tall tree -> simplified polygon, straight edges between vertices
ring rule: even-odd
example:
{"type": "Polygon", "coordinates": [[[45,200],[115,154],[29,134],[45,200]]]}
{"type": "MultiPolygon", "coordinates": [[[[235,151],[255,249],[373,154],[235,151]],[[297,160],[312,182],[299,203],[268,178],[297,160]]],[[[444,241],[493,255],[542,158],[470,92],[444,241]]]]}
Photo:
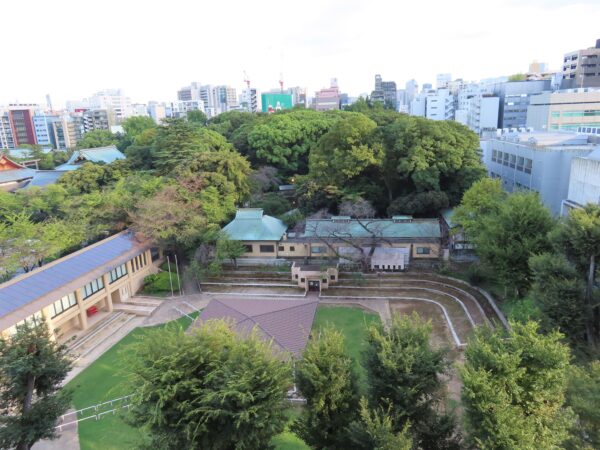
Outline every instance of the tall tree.
{"type": "Polygon", "coordinates": [[[558,227],[551,237],[557,247],[563,251],[581,267],[585,267],[587,275],[587,284],[585,293],[587,322],[586,327],[587,338],[589,343],[595,343],[600,336],[600,305],[594,302],[594,287],[596,272],[596,260],[600,253],[600,205],[594,204],[588,204],[584,208],[572,210],[566,218],[560,222],[558,227]]]}
{"type": "Polygon", "coordinates": [[[533,276],[533,282],[530,294],[544,313],[546,329],[558,328],[575,343],[585,342],[586,307],[584,299],[585,285],[577,271],[576,267],[569,262],[563,254],[544,253],[539,255],[535,255],[530,258],[529,263],[533,276]]]}
{"type": "Polygon", "coordinates": [[[186,116],[188,121],[189,122],[198,125],[205,125],[208,119],[205,113],[199,110],[190,110],[192,111],[188,111],[186,116]]]}
{"type": "Polygon", "coordinates": [[[386,330],[381,324],[370,325],[364,362],[369,386],[370,404],[389,410],[396,432],[402,431],[405,424],[410,423],[418,444],[428,448],[456,448],[457,444],[451,419],[438,412],[442,395],[443,384],[440,377],[447,371],[446,349],[433,349],[430,343],[432,327],[430,322],[425,322],[415,313],[410,317],[397,314],[392,317],[392,322],[386,330]]]}
{"type": "Polygon", "coordinates": [[[224,321],[209,321],[190,333],[185,333],[178,327],[169,330],[152,332],[133,346],[131,365],[131,388],[135,393],[132,403],[132,424],[147,431],[151,447],[163,449],[206,448],[218,450],[269,448],[272,437],[282,431],[287,421],[284,398],[291,382],[290,365],[274,352],[273,346],[255,331],[241,337],[224,321]]]}
{"type": "Polygon", "coordinates": [[[0,337],[0,447],[21,450],[28,450],[41,439],[52,439],[57,437],[55,429],[58,418],[67,411],[70,403],[70,393],[61,390],[61,383],[71,368],[71,362],[67,355],[66,347],[58,344],[50,339],[49,332],[45,322],[35,325],[26,321],[23,325],[19,325],[12,336],[0,337]]]}
{"type": "Polygon", "coordinates": [[[296,379],[299,390],[307,400],[306,408],[300,418],[294,423],[292,427],[305,442],[315,449],[335,449],[348,448],[347,435],[345,426],[355,418],[358,403],[357,392],[356,375],[353,370],[353,361],[346,353],[344,347],[344,337],[339,331],[330,326],[313,333],[313,337],[304,351],[303,358],[296,363],[296,379]]]}
{"type": "Polygon", "coordinates": [[[476,233],[473,240],[475,244],[477,253],[484,262],[493,269],[498,279],[506,286],[513,286],[517,294],[529,286],[531,279],[531,274],[528,262],[529,256],[548,250],[550,245],[547,236],[548,232],[553,228],[554,222],[548,209],[543,206],[537,193],[524,193],[518,192],[510,195],[500,206],[496,214],[485,214],[478,223],[480,229],[476,233]]]}
{"type": "Polygon", "coordinates": [[[558,448],[567,437],[572,422],[570,413],[564,409],[570,354],[568,346],[562,342],[563,335],[555,331],[544,335],[539,333],[537,322],[511,323],[510,332],[500,328],[493,330],[483,327],[478,328],[465,351],[466,362],[461,372],[463,384],[462,396],[472,447],[484,449],[530,450],[558,448]]]}

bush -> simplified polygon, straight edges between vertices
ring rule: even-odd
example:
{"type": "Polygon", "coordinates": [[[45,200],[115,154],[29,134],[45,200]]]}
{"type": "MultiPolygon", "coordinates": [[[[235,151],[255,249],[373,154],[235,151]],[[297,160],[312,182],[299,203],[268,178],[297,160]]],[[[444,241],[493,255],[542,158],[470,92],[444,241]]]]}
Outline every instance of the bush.
{"type": "Polygon", "coordinates": [[[172,272],[170,280],[168,271],[164,271],[156,274],[152,274],[144,278],[144,285],[143,292],[149,294],[156,294],[171,293],[171,280],[173,286],[173,291],[179,291],[179,280],[176,274],[172,272]]]}
{"type": "Polygon", "coordinates": [[[485,278],[485,276],[481,268],[477,265],[473,265],[468,268],[466,273],[466,277],[470,284],[477,286],[481,285],[485,278]]]}

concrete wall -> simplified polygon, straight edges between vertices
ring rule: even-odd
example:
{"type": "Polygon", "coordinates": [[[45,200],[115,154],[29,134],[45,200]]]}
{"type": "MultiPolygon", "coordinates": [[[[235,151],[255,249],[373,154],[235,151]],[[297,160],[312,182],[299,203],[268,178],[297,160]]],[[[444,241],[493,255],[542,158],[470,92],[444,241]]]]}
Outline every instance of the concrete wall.
{"type": "Polygon", "coordinates": [[[572,159],[568,192],[568,200],[582,206],[588,203],[600,203],[600,160],[580,157],[577,157],[572,159]]]}

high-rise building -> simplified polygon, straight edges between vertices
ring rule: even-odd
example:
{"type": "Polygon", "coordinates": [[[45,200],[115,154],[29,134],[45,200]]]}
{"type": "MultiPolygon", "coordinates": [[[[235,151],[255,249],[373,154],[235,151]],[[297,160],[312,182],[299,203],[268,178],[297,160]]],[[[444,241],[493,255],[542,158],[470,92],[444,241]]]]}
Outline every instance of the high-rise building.
{"type": "Polygon", "coordinates": [[[530,63],[528,73],[533,74],[541,74],[549,72],[548,65],[547,63],[537,62],[539,61],[532,61],[534,62],[530,63]]]}
{"type": "Polygon", "coordinates": [[[452,79],[452,77],[450,73],[444,73],[442,74],[438,74],[436,78],[436,88],[439,89],[447,88],[452,79]]]}
{"type": "Polygon", "coordinates": [[[115,122],[119,123],[124,119],[131,116],[131,102],[130,98],[124,95],[121,89],[107,89],[98,92],[88,99],[88,102],[91,109],[103,109],[109,111],[114,118],[115,122]]]}
{"type": "Polygon", "coordinates": [[[498,128],[514,128],[516,129],[526,127],[527,119],[527,112],[532,96],[542,93],[551,89],[551,80],[537,80],[533,81],[514,81],[487,85],[490,90],[500,98],[500,107],[498,128]]]}
{"type": "MultiPolygon", "coordinates": [[[[216,86],[210,85],[202,85],[197,82],[193,82],[188,86],[181,88],[177,93],[178,100],[185,102],[193,102],[202,101],[204,113],[210,118],[227,111],[239,109],[239,105],[235,88],[223,85],[216,86]]],[[[193,103],[195,106],[199,103],[193,103]]]]}
{"type": "Polygon", "coordinates": [[[132,104],[131,107],[131,116],[141,116],[148,117],[149,115],[148,108],[146,104],[132,104]]]}
{"type": "Polygon", "coordinates": [[[48,114],[40,112],[35,112],[33,119],[34,130],[37,144],[43,146],[49,146],[55,148],[57,148],[54,136],[52,124],[60,120],[59,116],[55,114],[48,114]]]}
{"type": "Polygon", "coordinates": [[[7,110],[0,110],[0,148],[5,149],[14,149],[15,147],[12,129],[10,123],[9,114],[7,110]]]}
{"type": "Polygon", "coordinates": [[[563,60],[562,72],[563,76],[561,85],[561,89],[583,88],[592,87],[600,87],[600,39],[597,39],[595,47],[575,51],[565,54],[563,60]]]}
{"type": "Polygon", "coordinates": [[[95,130],[110,130],[111,126],[115,125],[114,115],[113,117],[112,111],[104,109],[94,109],[86,111],[82,114],[83,122],[83,126],[84,132],[95,130]]]}
{"type": "Polygon", "coordinates": [[[37,144],[33,119],[34,113],[36,109],[39,109],[39,105],[35,104],[15,104],[9,105],[8,112],[9,120],[12,131],[14,143],[15,147],[26,144],[33,145],[37,144]]]}
{"type": "Polygon", "coordinates": [[[384,103],[386,106],[391,108],[395,110],[397,109],[397,92],[396,83],[392,81],[382,81],[382,77],[378,74],[379,75],[375,75],[375,88],[373,92],[372,90],[371,97],[372,101],[384,103]]]}
{"type": "Polygon", "coordinates": [[[406,82],[405,87],[405,104],[410,105],[415,96],[419,93],[418,87],[418,83],[413,79],[406,82]]]}
{"type": "Polygon", "coordinates": [[[551,92],[546,92],[532,96],[527,113],[526,125],[537,130],[566,130],[575,131],[580,127],[589,127],[600,126],[600,89],[588,89],[584,88],[551,92]]]}
{"type": "Polygon", "coordinates": [[[57,149],[71,149],[76,147],[78,141],[82,138],[83,132],[83,118],[80,116],[71,116],[67,114],[62,116],[61,116],[59,120],[52,123],[52,130],[55,144],[57,149]]]}
{"type": "Polygon", "coordinates": [[[152,101],[148,103],[148,111],[151,118],[159,125],[163,119],[167,117],[166,111],[166,107],[164,103],[158,103],[152,101]]]}
{"type": "Polygon", "coordinates": [[[320,90],[315,93],[314,106],[317,111],[337,110],[340,109],[340,93],[339,88],[337,83],[337,79],[331,79],[331,84],[329,88],[325,88],[320,90]]]}
{"type": "Polygon", "coordinates": [[[439,89],[437,90],[432,90],[426,94],[426,106],[425,117],[434,120],[450,120],[454,119],[454,96],[452,96],[448,89],[439,89]]]}
{"type": "Polygon", "coordinates": [[[262,99],[261,94],[259,90],[255,88],[248,87],[248,88],[242,90],[240,105],[243,110],[250,112],[262,112],[262,99]]]}

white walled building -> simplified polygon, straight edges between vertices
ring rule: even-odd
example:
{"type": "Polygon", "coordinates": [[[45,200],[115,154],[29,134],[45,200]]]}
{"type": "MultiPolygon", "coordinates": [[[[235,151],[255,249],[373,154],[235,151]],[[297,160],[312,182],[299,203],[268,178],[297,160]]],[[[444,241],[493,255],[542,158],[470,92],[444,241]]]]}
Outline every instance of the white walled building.
{"type": "Polygon", "coordinates": [[[436,91],[428,91],[426,98],[426,104],[425,117],[434,120],[452,120],[454,117],[454,96],[451,95],[449,89],[439,89],[436,91]]]}

